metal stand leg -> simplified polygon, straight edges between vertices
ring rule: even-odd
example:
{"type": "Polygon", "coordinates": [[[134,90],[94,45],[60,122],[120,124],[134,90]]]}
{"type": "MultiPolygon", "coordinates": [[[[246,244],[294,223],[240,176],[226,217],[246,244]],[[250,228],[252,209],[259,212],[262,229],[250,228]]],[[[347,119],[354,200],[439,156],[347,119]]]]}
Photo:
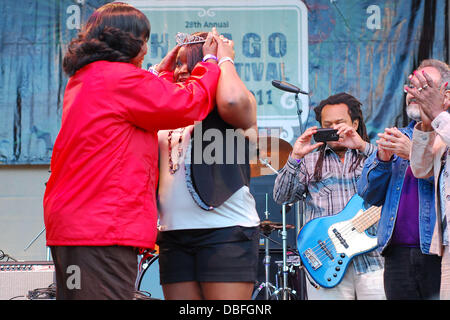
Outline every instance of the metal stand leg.
{"type": "MultiPolygon", "coordinates": [[[[275,294],[278,288],[278,284],[275,286],[270,283],[270,269],[271,261],[269,241],[275,241],[269,238],[269,236],[271,231],[265,231],[261,234],[264,236],[265,256],[263,261],[265,269],[265,281],[260,283],[257,289],[256,288],[252,295],[252,300],[255,300],[263,288],[265,292],[264,296],[266,300],[270,300],[275,294]]],[[[266,206],[265,215],[267,221],[270,214],[268,210],[268,195],[266,192],[266,206]]]]}
{"type": "Polygon", "coordinates": [[[50,247],[47,247],[47,261],[51,261],[51,252],[50,247]]]}
{"type": "MultiPolygon", "coordinates": [[[[35,237],[34,239],[30,241],[30,242],[24,249],[24,251],[27,251],[30,246],[43,234],[46,229],[45,226],[35,237]]],[[[51,254],[50,249],[51,248],[47,247],[46,252],[46,257],[47,261],[51,261],[51,254]]]]}
{"type": "MultiPolygon", "coordinates": [[[[268,285],[269,283],[270,264],[271,256],[270,258],[269,245],[269,241],[267,237],[266,236],[264,240],[265,248],[265,256],[264,260],[265,270],[265,299],[269,301],[270,293],[270,289],[268,285]]],[[[266,209],[265,213],[266,219],[267,220],[269,215],[268,208],[268,195],[266,192],[266,209]]]]}
{"type": "Polygon", "coordinates": [[[287,283],[288,277],[287,256],[287,241],[286,220],[286,206],[284,203],[282,206],[282,232],[281,232],[283,252],[283,263],[282,272],[283,280],[282,284],[283,300],[288,300],[288,294],[287,290],[288,286],[287,283]]]}
{"type": "MultiPolygon", "coordinates": [[[[300,259],[299,278],[299,287],[300,289],[298,294],[299,300],[306,300],[306,277],[301,260],[300,259]]],[[[304,206],[304,200],[303,198],[298,201],[296,205],[297,223],[297,235],[298,235],[304,223],[304,219],[303,215],[304,209],[303,204],[304,206]]]]}

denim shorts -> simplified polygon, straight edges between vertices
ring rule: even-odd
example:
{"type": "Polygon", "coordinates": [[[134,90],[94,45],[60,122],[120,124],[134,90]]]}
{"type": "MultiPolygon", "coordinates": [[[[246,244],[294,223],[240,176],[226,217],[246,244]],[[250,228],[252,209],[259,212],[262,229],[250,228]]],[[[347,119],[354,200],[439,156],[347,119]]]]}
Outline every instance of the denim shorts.
{"type": "Polygon", "coordinates": [[[193,281],[202,282],[253,282],[257,281],[258,263],[259,231],[259,227],[250,227],[234,226],[224,228],[179,230],[159,232],[157,242],[159,250],[160,283],[164,284],[193,281]]]}

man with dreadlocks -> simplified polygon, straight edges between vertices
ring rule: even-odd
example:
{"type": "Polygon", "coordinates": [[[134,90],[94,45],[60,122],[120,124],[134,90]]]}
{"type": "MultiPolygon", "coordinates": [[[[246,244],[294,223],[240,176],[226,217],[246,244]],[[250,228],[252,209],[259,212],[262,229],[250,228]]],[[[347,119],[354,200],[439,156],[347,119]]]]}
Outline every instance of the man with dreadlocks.
{"type": "MultiPolygon", "coordinates": [[[[317,126],[308,128],[296,141],[291,154],[285,166],[280,170],[275,182],[273,195],[276,202],[280,203],[291,203],[301,199],[305,194],[305,221],[320,217],[334,215],[342,211],[348,202],[356,192],[356,184],[361,172],[365,159],[375,151],[376,147],[369,142],[361,110],[361,103],[354,97],[346,93],[338,93],[322,101],[315,109],[316,119],[323,128],[333,128],[338,130],[339,140],[311,144],[311,139],[317,131],[317,126]]],[[[353,260],[340,284],[333,288],[315,288],[307,281],[307,294],[309,300],[380,300],[385,299],[383,284],[383,261],[378,252],[373,251],[359,256],[353,260]]],[[[370,230],[374,235],[377,231],[373,226],[370,230]]]]}

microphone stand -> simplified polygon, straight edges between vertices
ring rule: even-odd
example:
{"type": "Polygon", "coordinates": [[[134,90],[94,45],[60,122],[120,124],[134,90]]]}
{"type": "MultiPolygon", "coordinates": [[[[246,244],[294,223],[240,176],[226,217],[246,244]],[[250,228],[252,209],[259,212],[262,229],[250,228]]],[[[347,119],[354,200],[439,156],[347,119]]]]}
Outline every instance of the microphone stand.
{"type": "MultiPolygon", "coordinates": [[[[282,206],[282,229],[281,233],[282,241],[282,255],[283,259],[282,274],[282,289],[281,287],[282,295],[282,300],[288,300],[288,290],[290,290],[288,287],[288,282],[287,275],[288,277],[287,256],[287,240],[286,217],[286,202],[282,206]]],[[[279,172],[271,166],[266,159],[261,159],[260,157],[260,161],[278,175],[279,172]]],[[[268,241],[266,244],[266,259],[269,253],[268,250],[268,241]]],[[[269,293],[268,288],[266,285],[266,295],[270,294],[269,293]]],[[[265,258],[266,268],[268,268],[268,262],[265,258]]],[[[267,282],[267,273],[266,271],[266,284],[267,282]]],[[[267,193],[266,196],[267,197],[267,193]]]]}
{"type": "MultiPolygon", "coordinates": [[[[269,301],[270,295],[270,290],[269,286],[270,284],[269,280],[270,264],[271,256],[270,258],[269,242],[269,238],[267,237],[266,236],[264,240],[265,244],[265,256],[264,260],[265,270],[265,299],[269,301]]],[[[268,195],[266,192],[266,206],[265,217],[267,221],[269,219],[268,204],[268,195]]]]}
{"type": "MultiPolygon", "coordinates": [[[[300,230],[303,226],[303,221],[304,197],[302,196],[300,200],[298,200],[296,209],[297,219],[297,235],[299,234],[300,230]]],[[[301,267],[299,271],[300,273],[300,290],[299,294],[300,300],[304,300],[306,296],[305,291],[306,287],[305,286],[304,271],[301,267]]],[[[295,99],[297,110],[298,119],[299,123],[300,135],[302,135],[304,131],[301,118],[302,110],[300,106],[299,100],[298,93],[295,94],[295,99]]]]}
{"type": "Polygon", "coordinates": [[[300,136],[303,132],[303,129],[301,117],[302,111],[300,107],[299,99],[298,94],[297,92],[295,95],[295,99],[297,110],[299,124],[300,132],[300,136]]]}
{"type": "Polygon", "coordinates": [[[287,258],[287,240],[286,219],[286,204],[282,204],[282,230],[281,234],[282,238],[282,242],[283,262],[282,272],[283,278],[282,288],[283,296],[283,300],[288,300],[288,286],[287,279],[288,275],[287,258]]]}
{"type": "MultiPolygon", "coordinates": [[[[282,222],[283,228],[281,233],[283,245],[283,282],[282,286],[283,294],[283,299],[286,300],[288,299],[287,275],[288,271],[286,258],[287,254],[287,242],[286,219],[286,202],[282,206],[282,222]]],[[[304,130],[301,117],[302,113],[302,108],[301,110],[298,94],[300,93],[308,95],[308,93],[300,90],[300,89],[290,84],[284,83],[273,79],[272,84],[279,89],[282,90],[295,93],[295,99],[297,110],[298,119],[299,125],[300,135],[302,135],[304,130]]],[[[297,233],[302,226],[303,222],[302,216],[303,202],[303,198],[297,202],[297,233]]],[[[303,294],[303,286],[299,289],[301,289],[301,296],[305,295],[303,294]]],[[[277,173],[272,167],[271,169],[277,173]]],[[[308,114],[309,117],[309,111],[308,114]]]]}

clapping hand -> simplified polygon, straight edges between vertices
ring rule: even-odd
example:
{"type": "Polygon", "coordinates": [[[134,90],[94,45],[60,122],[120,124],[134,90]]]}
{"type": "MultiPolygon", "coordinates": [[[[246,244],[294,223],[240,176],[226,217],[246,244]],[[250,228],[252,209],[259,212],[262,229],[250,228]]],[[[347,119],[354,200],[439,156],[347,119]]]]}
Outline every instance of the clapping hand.
{"type": "Polygon", "coordinates": [[[381,138],[376,141],[378,148],[378,158],[383,161],[389,161],[392,157],[395,154],[404,159],[409,160],[409,157],[412,143],[410,139],[397,128],[393,127],[394,128],[386,128],[384,133],[380,133],[377,135],[381,138]]]}
{"type": "Polygon", "coordinates": [[[411,94],[415,98],[421,109],[421,112],[431,121],[440,113],[448,109],[450,105],[450,99],[446,99],[447,87],[448,83],[439,86],[437,82],[432,79],[424,70],[420,71],[415,71],[414,76],[410,76],[410,81],[414,88],[405,87],[405,90],[411,94]]]}

